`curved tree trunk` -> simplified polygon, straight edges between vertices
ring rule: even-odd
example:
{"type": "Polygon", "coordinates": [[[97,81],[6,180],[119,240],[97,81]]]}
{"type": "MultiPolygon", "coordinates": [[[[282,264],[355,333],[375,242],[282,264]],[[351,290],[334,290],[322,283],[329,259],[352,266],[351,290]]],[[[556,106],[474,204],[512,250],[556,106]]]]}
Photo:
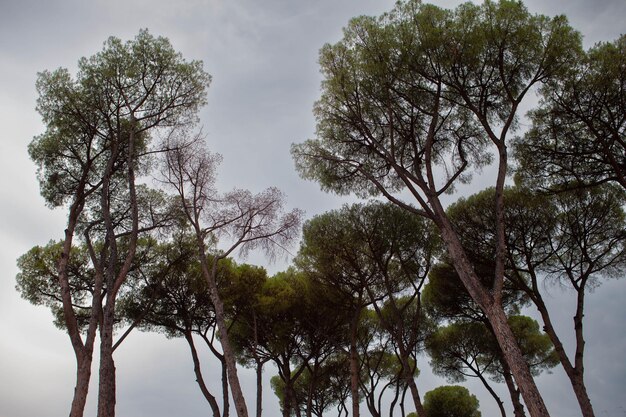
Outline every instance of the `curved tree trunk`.
{"type": "MultiPolygon", "coordinates": [[[[584,350],[584,340],[582,330],[582,316],[583,318],[582,305],[580,299],[578,301],[576,314],[574,318],[576,339],[576,356],[575,360],[578,362],[575,367],[569,358],[561,341],[554,327],[546,305],[538,291],[527,288],[527,291],[531,297],[541,316],[544,325],[543,329],[549,337],[554,347],[560,362],[565,372],[569,379],[581,410],[583,417],[596,417],[591,402],[587,392],[584,380],[583,354],[584,350]]],[[[533,287],[537,288],[536,282],[533,282],[533,287]]]]}
{"type": "Polygon", "coordinates": [[[473,369],[476,375],[483,385],[494,399],[496,402],[499,408],[502,417],[506,417],[506,412],[503,405],[503,402],[487,381],[484,377],[477,369],[473,369]]]}
{"type": "Polygon", "coordinates": [[[228,327],[226,323],[223,303],[218,293],[217,283],[215,279],[217,272],[217,263],[218,259],[215,260],[211,269],[209,269],[204,243],[202,239],[202,232],[196,222],[195,227],[198,249],[198,254],[201,265],[203,275],[208,285],[210,298],[215,308],[215,316],[224,358],[226,365],[228,381],[238,417],[248,417],[248,411],[238,377],[237,372],[235,356],[231,346],[228,331],[228,327]]]}
{"type": "Polygon", "coordinates": [[[228,417],[230,408],[229,397],[229,389],[226,362],[223,354],[220,354],[217,350],[213,345],[212,341],[207,337],[205,333],[201,333],[201,336],[204,341],[209,349],[218,360],[219,360],[221,369],[221,376],[222,394],[223,408],[222,417],[228,417]]]}
{"type": "Polygon", "coordinates": [[[510,394],[512,403],[514,408],[514,413],[515,417],[525,417],[524,407],[520,400],[520,392],[516,387],[510,372],[510,371],[504,362],[503,364],[504,372],[503,376],[510,394]]]}
{"type": "Polygon", "coordinates": [[[209,404],[212,410],[214,417],[220,417],[220,411],[215,397],[211,394],[206,385],[202,374],[201,369],[199,358],[196,350],[191,331],[187,331],[183,334],[190,348],[194,365],[194,372],[196,376],[196,380],[198,384],[203,395],[209,404]]]}
{"type": "Polygon", "coordinates": [[[410,390],[416,412],[419,417],[426,416],[418,389],[408,360],[408,354],[403,347],[400,350],[400,358],[402,366],[403,377],[404,377],[410,390]]]}

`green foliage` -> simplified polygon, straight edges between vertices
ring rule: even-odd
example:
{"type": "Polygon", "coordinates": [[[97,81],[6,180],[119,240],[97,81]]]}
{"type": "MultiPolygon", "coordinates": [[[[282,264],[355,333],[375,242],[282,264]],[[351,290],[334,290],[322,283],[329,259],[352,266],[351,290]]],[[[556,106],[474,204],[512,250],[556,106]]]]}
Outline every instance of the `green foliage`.
{"type": "Polygon", "coordinates": [[[508,321],[523,355],[529,366],[531,371],[534,375],[538,375],[543,371],[554,367],[559,364],[559,360],[549,336],[539,330],[539,325],[536,321],[529,317],[521,315],[508,317],[508,321]]]}
{"type": "MultiPolygon", "coordinates": [[[[179,235],[169,242],[162,242],[151,249],[149,261],[141,265],[141,273],[133,275],[129,283],[130,289],[125,292],[119,303],[122,307],[125,319],[130,322],[139,320],[139,329],[164,333],[168,337],[183,337],[188,331],[211,338],[215,327],[215,312],[209,296],[207,283],[202,273],[200,263],[197,258],[197,248],[195,238],[185,235],[179,235]]],[[[259,290],[266,278],[266,271],[262,268],[246,264],[240,265],[228,257],[218,263],[217,279],[220,293],[223,300],[230,320],[240,320],[255,304],[255,292],[259,290]]]]}
{"type": "MultiPolygon", "coordinates": [[[[478,321],[486,321],[485,315],[476,302],[473,301],[462,283],[458,274],[452,265],[444,260],[432,268],[428,281],[424,288],[422,299],[424,308],[434,320],[455,319],[478,321]]],[[[505,282],[503,293],[503,306],[508,314],[517,314],[522,306],[529,304],[526,296],[509,282],[505,282]]],[[[478,261],[474,268],[484,285],[490,286],[493,277],[494,266],[490,261],[488,265],[482,264],[478,261]]]]}
{"type": "Polygon", "coordinates": [[[424,397],[424,408],[426,412],[426,417],[480,417],[479,402],[475,396],[470,394],[466,388],[459,386],[442,386],[426,393],[424,397]]]}
{"type": "MultiPolygon", "coordinates": [[[[82,58],[78,64],[78,72],[75,79],[64,68],[40,72],[37,82],[38,97],[37,108],[46,126],[46,132],[36,137],[29,146],[29,154],[37,165],[42,194],[50,206],[60,206],[98,188],[108,161],[112,157],[116,160],[114,171],[119,172],[124,166],[129,149],[129,137],[133,137],[133,147],[135,155],[143,154],[154,131],[158,129],[180,127],[195,122],[198,108],[206,102],[206,91],[210,78],[199,61],[186,61],[172,47],[167,39],[150,35],[147,30],[141,30],[134,40],[124,43],[113,36],[106,41],[102,51],[88,58],[82,58]],[[81,186],[88,188],[80,191],[81,186]]],[[[148,159],[144,157],[137,168],[148,168],[148,159]]]]}
{"type": "MultiPolygon", "coordinates": [[[[504,359],[494,335],[485,324],[481,322],[455,321],[448,325],[439,328],[427,338],[426,349],[431,359],[431,365],[435,374],[446,377],[450,382],[459,382],[464,381],[466,377],[477,377],[481,375],[489,375],[494,381],[502,382],[504,370],[503,364],[504,359]]],[[[536,321],[526,316],[515,315],[508,318],[509,324],[529,368],[534,375],[538,375],[544,370],[552,368],[559,363],[558,358],[548,335],[539,331],[539,326],[536,321]]]]}
{"type": "MultiPolygon", "coordinates": [[[[61,295],[61,288],[58,282],[58,273],[57,264],[62,252],[63,243],[51,241],[46,246],[35,246],[17,260],[17,265],[20,272],[16,276],[16,289],[22,297],[35,305],[43,305],[49,307],[53,313],[55,326],[61,329],[66,328],[61,295]]],[[[71,248],[67,269],[68,279],[72,302],[72,307],[80,329],[84,331],[90,320],[95,296],[96,306],[100,304],[99,294],[95,294],[95,272],[87,245],[79,245],[71,248]]],[[[137,255],[130,271],[130,275],[134,277],[140,275],[150,268],[149,263],[153,262],[153,251],[155,243],[153,239],[145,238],[138,241],[137,255]]],[[[127,240],[123,240],[118,243],[122,249],[128,244],[127,240]]],[[[130,286],[124,286],[121,291],[125,293],[132,291],[130,286]]],[[[118,262],[114,270],[119,270],[122,262],[118,262]]],[[[107,292],[104,286],[103,293],[107,292]]],[[[96,250],[101,246],[97,245],[96,250]]]]}
{"type": "Polygon", "coordinates": [[[303,228],[303,241],[295,263],[302,269],[309,271],[316,280],[327,285],[332,285],[349,295],[365,297],[367,288],[375,294],[394,294],[418,283],[427,274],[432,258],[438,253],[438,240],[430,225],[420,217],[411,214],[394,205],[375,202],[367,205],[357,204],[317,216],[307,222],[303,228]]]}
{"type": "Polygon", "coordinates": [[[494,360],[500,356],[497,343],[484,324],[477,322],[463,322],[459,321],[437,329],[434,333],[427,338],[426,349],[431,359],[430,363],[436,375],[444,376],[450,382],[463,382],[467,376],[477,376],[489,372],[494,373],[494,360]]]}
{"type": "MultiPolygon", "coordinates": [[[[17,260],[17,266],[20,271],[16,277],[17,284],[16,289],[23,298],[36,305],[43,305],[49,307],[53,312],[55,325],[60,328],[64,328],[62,301],[58,281],[57,263],[62,251],[62,242],[55,242],[51,241],[45,246],[35,246],[17,260]]],[[[88,253],[85,247],[75,248],[71,250],[68,263],[68,278],[70,285],[74,310],[78,317],[79,325],[84,327],[88,322],[91,312],[91,297],[93,290],[94,272],[91,266],[88,253]]]]}
{"type": "Polygon", "coordinates": [[[541,91],[542,100],[539,107],[531,112],[532,127],[524,136],[517,139],[515,145],[515,154],[519,161],[516,176],[516,181],[545,189],[556,189],[601,184],[612,180],[626,188],[626,169],[623,162],[624,146],[626,135],[626,99],[624,93],[626,86],[626,34],[614,41],[599,43],[578,58],[578,65],[559,78],[545,84],[541,91]]]}
{"type": "MultiPolygon", "coordinates": [[[[622,207],[626,195],[620,187],[605,184],[594,188],[563,192],[552,196],[535,194],[527,189],[519,187],[506,188],[504,192],[506,241],[508,255],[505,273],[515,288],[531,291],[532,284],[527,281],[541,271],[550,277],[569,282],[574,289],[583,290],[588,281],[593,286],[601,276],[616,276],[626,265],[624,246],[626,242],[622,232],[624,225],[624,213],[622,207]]],[[[491,263],[495,253],[495,215],[493,207],[496,192],[490,188],[449,206],[448,212],[466,250],[477,267],[491,263]]],[[[444,297],[450,297],[442,291],[437,291],[444,297]]]]}
{"type": "Polygon", "coordinates": [[[415,195],[419,189],[440,193],[451,190],[456,181],[469,181],[472,168],[478,168],[490,162],[489,139],[497,141],[496,127],[504,125],[503,136],[515,123],[515,112],[520,101],[533,85],[560,76],[576,62],[580,48],[580,36],[570,28],[563,16],[552,18],[529,13],[520,1],[485,2],[480,5],[464,3],[452,11],[415,1],[398,2],[394,10],[378,18],[362,17],[353,19],[344,30],[344,38],[336,44],[324,46],[320,52],[320,66],[324,78],[321,97],[314,107],[317,120],[316,138],[294,146],[292,152],[298,169],[303,177],[318,181],[323,189],[340,193],[354,192],[360,195],[383,195],[389,198],[396,191],[408,189],[415,195]],[[435,165],[447,173],[447,177],[434,182],[429,176],[435,165]]]}

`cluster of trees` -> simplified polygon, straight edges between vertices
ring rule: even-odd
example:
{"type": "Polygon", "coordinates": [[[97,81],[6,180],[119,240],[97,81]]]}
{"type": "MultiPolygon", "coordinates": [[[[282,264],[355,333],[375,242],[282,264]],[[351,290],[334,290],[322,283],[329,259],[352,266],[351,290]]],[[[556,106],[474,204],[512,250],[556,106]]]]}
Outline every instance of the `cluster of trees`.
{"type": "Polygon", "coordinates": [[[355,193],[363,197],[380,196],[408,212],[432,220],[446,249],[444,276],[456,275],[469,295],[475,310],[494,337],[515,385],[532,417],[549,415],[526,358],[509,316],[509,287],[520,291],[539,311],[545,329],[570,380],[584,417],[595,415],[584,382],[583,311],[586,291],[600,278],[623,272],[624,131],[626,122],[626,36],[583,51],[580,34],[570,27],[565,16],[548,17],[529,13],[521,2],[503,1],[479,4],[465,3],[450,11],[416,1],[401,2],[390,12],[380,17],[353,18],[339,43],[324,46],[319,56],[323,79],[321,97],[314,108],[317,120],[316,137],[291,148],[301,176],[318,181],[324,190],[342,194],[355,193]],[[574,356],[569,358],[552,323],[542,293],[542,279],[558,280],[576,291],[574,326],[576,343],[574,356]],[[493,188],[445,210],[441,198],[489,163],[498,169],[493,188]],[[512,139],[519,127],[523,100],[536,92],[541,102],[530,114],[532,128],[512,139]],[[505,187],[512,160],[516,162],[517,189],[505,187]]]}
{"type": "MultiPolygon", "coordinates": [[[[208,152],[200,136],[193,133],[198,110],[204,103],[210,79],[199,61],[186,61],[165,38],[155,38],[144,30],[133,40],[124,43],[113,37],[106,41],[102,50],[93,57],[80,59],[75,79],[64,68],[39,74],[37,85],[39,97],[37,106],[47,130],[31,142],[28,152],[37,165],[42,196],[51,207],[67,207],[68,222],[63,240],[34,248],[19,259],[18,291],[33,303],[50,305],[56,316],[56,323],[68,332],[76,358],[77,366],[76,383],[70,416],[82,416],[91,377],[92,358],[97,335],[99,343],[98,417],[114,416],[116,400],[114,351],[126,337],[126,331],[114,342],[114,330],[126,322],[123,312],[128,296],[139,290],[142,282],[153,287],[149,305],[155,305],[158,284],[181,268],[180,263],[191,257],[199,260],[198,270],[207,286],[207,299],[213,307],[224,362],[238,415],[247,415],[237,376],[235,355],[228,339],[223,305],[216,288],[219,263],[235,251],[260,249],[271,255],[273,251],[286,245],[299,233],[300,210],[285,212],[282,192],[272,187],[258,194],[238,189],[225,193],[215,190],[215,174],[221,157],[208,152]],[[178,249],[181,241],[194,248],[192,254],[178,249]],[[162,187],[152,188],[147,185],[151,177],[160,181],[162,187]]],[[[141,314],[129,326],[129,331],[141,322],[141,314]]]]}
{"type": "Polygon", "coordinates": [[[269,278],[263,268],[232,261],[235,251],[263,250],[269,257],[298,237],[302,212],[285,212],[281,191],[271,188],[258,194],[238,189],[222,194],[214,185],[220,156],[210,153],[194,129],[210,80],[199,61],[185,61],[166,40],[143,31],[131,42],[110,38],[100,53],[81,60],[75,80],[64,68],[38,75],[38,108],[48,129],[32,141],[28,151],[37,165],[42,194],[51,207],[67,207],[68,221],[64,239],[33,248],[19,259],[18,289],[31,303],[51,306],[57,325],[68,332],[77,361],[76,383],[70,416],[83,416],[97,335],[100,345],[98,417],[115,415],[115,350],[134,328],[186,339],[197,382],[214,416],[228,416],[231,396],[238,417],[250,415],[237,375],[237,364],[256,369],[256,416],[262,416],[263,366],[273,362],[279,374],[270,380],[285,416],[323,416],[334,408],[339,415],[359,417],[362,401],[372,416],[407,414],[407,397],[418,416],[479,416],[477,400],[460,386],[442,387],[421,397],[418,381],[417,356],[428,353],[434,372],[454,383],[477,377],[505,417],[505,402],[491,385],[504,382],[516,417],[550,415],[533,378],[551,367],[562,365],[585,417],[595,416],[584,378],[584,310],[586,294],[604,278],[621,275],[626,267],[624,144],[626,112],[626,37],[583,51],[579,35],[564,18],[533,15],[518,1],[466,3],[451,11],[409,0],[382,16],[353,18],[338,44],[323,46],[319,57],[324,79],[316,108],[317,137],[291,148],[301,176],[318,181],[324,190],[389,200],[349,206],[314,217],[304,224],[301,246],[290,268],[269,278]],[[554,281],[571,290],[574,301],[574,354],[569,356],[548,309],[544,289],[554,281]],[[445,208],[440,198],[489,163],[498,167],[494,186],[445,208]],[[221,400],[208,389],[202,370],[198,341],[212,353],[221,369],[221,400]],[[530,113],[531,129],[516,137],[523,99],[536,91],[542,102],[530,113]],[[516,186],[505,186],[512,159],[516,162],[516,186]],[[535,308],[541,320],[541,325],[522,314],[522,308],[535,308]],[[158,179],[158,187],[147,186],[149,177],[158,179]]]}

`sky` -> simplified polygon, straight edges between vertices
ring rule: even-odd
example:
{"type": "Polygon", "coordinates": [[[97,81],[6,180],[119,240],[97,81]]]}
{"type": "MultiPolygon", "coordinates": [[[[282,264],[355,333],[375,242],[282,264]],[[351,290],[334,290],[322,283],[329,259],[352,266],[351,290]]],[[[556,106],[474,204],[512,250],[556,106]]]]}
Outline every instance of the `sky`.
{"type": "MultiPolygon", "coordinates": [[[[144,27],[154,35],[165,36],[186,59],[200,59],[213,78],[208,94],[208,103],[199,114],[209,148],[223,155],[218,184],[224,191],[238,186],[256,192],[275,185],[287,194],[287,205],[305,210],[307,218],[356,200],[352,197],[338,197],[322,193],[317,184],[299,179],[289,153],[290,144],[312,138],[316,127],[311,108],[319,93],[318,50],[323,44],[337,42],[349,18],[359,15],[378,15],[394,6],[391,0],[263,0],[176,0],[0,0],[0,239],[0,417],[67,416],[72,396],[75,368],[74,357],[67,335],[53,326],[51,315],[45,307],[36,307],[21,299],[15,289],[16,259],[28,249],[62,237],[66,219],[64,210],[48,210],[39,194],[35,166],[27,156],[27,144],[45,129],[35,109],[37,94],[35,88],[36,72],[64,67],[74,72],[79,58],[97,53],[109,35],[131,40],[144,27]]],[[[193,368],[185,341],[178,339],[169,340],[160,334],[133,333],[115,353],[118,379],[117,414],[126,417],[205,416],[211,412],[194,381],[193,368]]],[[[626,417],[626,399],[622,396],[626,386],[626,281],[618,279],[604,283],[589,296],[586,317],[586,368],[588,389],[598,417],[626,417]]],[[[573,27],[582,32],[586,48],[599,41],[612,41],[625,31],[626,3],[622,0],[534,0],[525,2],[532,12],[551,15],[566,13],[573,27]]],[[[539,377],[537,382],[552,416],[580,415],[570,387],[559,367],[552,374],[539,377]]],[[[572,296],[557,288],[549,288],[551,307],[567,344],[571,348],[572,296]]],[[[429,374],[427,359],[421,359],[422,374],[416,382],[422,394],[446,382],[429,374]]],[[[467,384],[480,401],[484,417],[497,415],[495,404],[480,385],[467,384]]],[[[467,195],[493,184],[489,169],[454,196],[467,195]]],[[[254,407],[254,373],[242,370],[242,380],[250,411],[254,407]]],[[[264,416],[279,416],[277,400],[266,383],[264,394],[264,416]]],[[[204,352],[205,371],[216,393],[220,378],[208,353],[204,352]]],[[[95,415],[97,382],[94,376],[85,415],[95,415]]],[[[262,258],[254,258],[254,263],[264,265],[272,273],[287,267],[287,260],[268,265],[262,258]]],[[[442,7],[454,7],[458,1],[432,1],[442,7]]],[[[276,371],[268,368],[263,376],[267,381],[276,371]]],[[[502,386],[498,391],[506,397],[502,386]]]]}

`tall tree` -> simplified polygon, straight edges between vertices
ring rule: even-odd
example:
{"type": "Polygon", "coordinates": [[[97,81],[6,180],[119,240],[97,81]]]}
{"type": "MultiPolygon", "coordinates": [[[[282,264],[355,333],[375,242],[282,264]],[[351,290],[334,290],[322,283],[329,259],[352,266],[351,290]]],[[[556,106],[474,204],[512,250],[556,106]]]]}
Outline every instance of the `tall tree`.
{"type": "Polygon", "coordinates": [[[451,11],[414,1],[400,2],[393,11],[379,18],[361,17],[352,20],[337,44],[324,46],[319,56],[324,78],[321,97],[315,106],[317,138],[293,147],[292,151],[301,175],[320,182],[323,189],[341,193],[355,192],[361,195],[380,195],[411,212],[432,219],[439,229],[452,261],[468,291],[488,317],[532,416],[548,416],[548,412],[508,324],[501,303],[506,258],[503,191],[508,167],[508,145],[510,133],[517,127],[518,108],[529,91],[539,84],[559,77],[574,61],[580,50],[580,36],[570,28],[563,16],[552,18],[530,14],[521,3],[503,0],[497,3],[488,1],[481,5],[466,3],[451,11]],[[446,214],[440,198],[443,193],[452,192],[454,185],[470,180],[471,168],[478,169],[491,161],[494,154],[497,167],[496,192],[493,203],[496,215],[496,265],[490,285],[485,286],[477,276],[459,238],[446,214]],[[414,208],[405,200],[407,196],[419,205],[414,208]]]}
{"type": "Polygon", "coordinates": [[[225,194],[218,193],[214,188],[216,169],[221,157],[207,151],[204,141],[198,135],[190,139],[183,135],[172,138],[163,162],[162,175],[164,183],[174,190],[196,241],[197,254],[203,276],[207,283],[210,299],[215,309],[215,316],[219,338],[227,368],[229,385],[238,417],[248,417],[248,411],[238,378],[235,353],[230,342],[224,304],[218,291],[217,276],[219,263],[237,250],[242,254],[254,249],[263,250],[269,256],[273,256],[277,250],[282,250],[296,238],[302,213],[296,209],[285,213],[283,207],[284,196],[277,188],[270,188],[256,195],[246,190],[237,189],[225,194]],[[216,246],[219,241],[224,246],[218,250],[216,246]],[[208,256],[210,251],[212,255],[210,262],[208,256]]]}
{"type": "MultiPolygon", "coordinates": [[[[156,261],[143,273],[132,280],[133,290],[128,292],[121,301],[125,316],[142,330],[162,332],[168,337],[180,337],[185,339],[190,349],[197,383],[203,395],[211,407],[214,417],[229,416],[229,393],[224,356],[217,348],[215,310],[209,298],[206,280],[202,276],[200,264],[197,258],[195,239],[185,234],[153,249],[157,254],[156,261]],[[222,368],[222,396],[223,410],[221,413],[217,398],[210,392],[201,368],[201,357],[193,337],[199,337],[218,360],[222,368]]],[[[219,290],[228,307],[226,312],[230,318],[240,313],[232,311],[241,305],[240,298],[248,298],[255,288],[260,287],[266,278],[265,269],[244,264],[240,265],[229,259],[220,263],[217,276],[219,290]]]]}
{"type": "Polygon", "coordinates": [[[427,222],[389,203],[373,203],[366,205],[353,205],[315,217],[304,226],[303,241],[296,263],[324,286],[333,286],[340,289],[353,315],[350,326],[353,380],[351,385],[354,397],[353,412],[357,410],[358,402],[359,362],[356,343],[360,326],[359,322],[366,307],[371,305],[400,354],[398,358],[405,373],[404,380],[410,388],[416,408],[421,410],[421,402],[414,378],[415,370],[411,363],[420,340],[421,326],[419,303],[419,295],[434,255],[437,251],[437,242],[427,222]],[[409,324],[403,320],[409,314],[415,321],[409,324]],[[401,301],[404,296],[409,297],[401,301]]]}
{"type": "Polygon", "coordinates": [[[614,41],[599,43],[580,57],[579,64],[563,77],[547,83],[541,90],[541,105],[531,112],[532,128],[515,141],[515,152],[520,162],[516,174],[518,180],[544,189],[567,188],[601,184],[607,182],[615,182],[626,188],[626,166],[623,155],[626,151],[626,34],[614,41]]]}
{"type": "MultiPolygon", "coordinates": [[[[431,359],[431,364],[436,374],[444,376],[451,382],[461,382],[467,377],[473,377],[478,378],[497,403],[502,416],[506,415],[502,401],[486,379],[487,377],[498,382],[505,381],[510,393],[516,417],[524,417],[523,408],[519,400],[519,393],[510,383],[510,373],[503,359],[495,338],[484,323],[471,321],[455,321],[448,325],[437,329],[427,340],[427,349],[431,359]]],[[[558,359],[548,335],[540,333],[538,323],[527,316],[509,316],[509,322],[533,375],[537,375],[544,369],[552,368],[558,364],[558,359]]]]}
{"type": "MultiPolygon", "coordinates": [[[[536,307],[541,316],[545,330],[552,340],[561,363],[570,380],[583,415],[593,416],[594,412],[584,381],[584,307],[587,293],[605,278],[619,275],[626,266],[623,204],[625,196],[622,187],[608,184],[590,189],[578,189],[553,196],[535,195],[525,188],[513,188],[505,190],[507,235],[506,239],[508,258],[506,272],[509,284],[522,291],[536,307]],[[544,295],[545,285],[557,282],[570,289],[574,295],[574,333],[575,341],[573,360],[567,354],[559,332],[553,322],[544,295]]],[[[494,215],[489,209],[494,190],[488,189],[450,207],[450,214],[467,248],[471,248],[471,259],[481,264],[493,257],[494,215]]]]}
{"type": "MultiPolygon", "coordinates": [[[[488,369],[493,376],[499,360],[504,369],[502,375],[506,383],[516,414],[523,415],[523,408],[519,398],[519,391],[512,379],[510,369],[504,361],[491,327],[484,313],[467,292],[454,268],[444,261],[434,267],[429,277],[429,281],[424,290],[424,306],[429,315],[438,322],[449,322],[449,330],[437,330],[427,340],[426,347],[432,355],[433,365],[436,371],[458,369],[463,365],[479,378],[498,404],[502,415],[505,411],[502,402],[482,376],[488,369]],[[443,346],[436,342],[443,340],[443,346]],[[462,355],[458,354],[460,348],[462,355]],[[451,339],[446,341],[446,336],[451,339]],[[460,361],[459,356],[464,356],[460,361]]],[[[522,306],[527,305],[528,301],[524,294],[506,281],[504,282],[502,303],[507,317],[517,315],[522,306]]],[[[490,281],[494,268],[493,257],[484,259],[472,257],[477,274],[485,282],[490,281]]],[[[521,339],[514,333],[519,344],[521,339]]],[[[480,211],[472,215],[481,215],[480,211]]],[[[482,244],[490,239],[483,239],[482,244]]]]}
{"type": "Polygon", "coordinates": [[[112,355],[116,299],[132,265],[140,233],[160,225],[163,215],[139,210],[139,188],[136,183],[138,177],[148,172],[147,159],[150,139],[157,131],[172,130],[195,122],[197,109],[205,102],[206,89],[210,79],[198,61],[187,62],[172,47],[167,39],[154,37],[143,29],[135,39],[126,43],[112,37],[107,40],[102,51],[79,61],[76,80],[64,69],[40,73],[37,82],[39,96],[37,108],[46,124],[46,132],[33,140],[29,147],[30,156],[38,165],[42,194],[51,207],[68,206],[68,223],[58,264],[58,281],[63,302],[64,319],[77,360],[77,383],[71,411],[72,417],[83,414],[91,371],[91,362],[96,327],[100,332],[100,380],[98,400],[98,417],[113,416],[115,407],[115,368],[112,355]],[[95,273],[93,313],[84,341],[72,305],[72,295],[68,277],[67,264],[76,232],[80,232],[87,247],[95,273]]]}

